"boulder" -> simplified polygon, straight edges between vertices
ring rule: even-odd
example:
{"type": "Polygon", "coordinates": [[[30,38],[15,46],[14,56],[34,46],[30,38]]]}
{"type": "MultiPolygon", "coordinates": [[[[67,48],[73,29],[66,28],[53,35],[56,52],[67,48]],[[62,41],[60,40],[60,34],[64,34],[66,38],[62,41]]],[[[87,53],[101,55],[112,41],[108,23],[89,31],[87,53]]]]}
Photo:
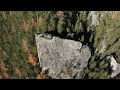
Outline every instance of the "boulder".
{"type": "Polygon", "coordinates": [[[57,79],[67,79],[78,78],[82,77],[80,76],[83,70],[83,69],[87,67],[88,61],[91,56],[91,53],[89,47],[85,45],[82,45],[82,43],[77,41],[65,39],[62,39],[58,37],[52,36],[48,34],[35,34],[36,43],[37,47],[38,54],[40,66],[40,68],[41,66],[43,71],[47,70],[48,71],[47,75],[51,77],[57,79]]]}
{"type": "Polygon", "coordinates": [[[120,73],[120,64],[118,63],[117,62],[113,56],[111,55],[112,56],[107,56],[107,60],[111,61],[110,62],[110,64],[112,71],[111,77],[113,78],[114,77],[118,74],[120,73]]]}

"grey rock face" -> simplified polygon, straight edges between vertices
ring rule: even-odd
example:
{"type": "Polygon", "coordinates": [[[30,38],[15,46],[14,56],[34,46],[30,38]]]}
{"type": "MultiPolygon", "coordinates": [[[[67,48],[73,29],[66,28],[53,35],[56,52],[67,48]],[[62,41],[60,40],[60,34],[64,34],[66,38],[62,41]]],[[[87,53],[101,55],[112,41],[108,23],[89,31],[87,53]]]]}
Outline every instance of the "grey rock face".
{"type": "Polygon", "coordinates": [[[92,21],[91,26],[97,26],[99,23],[99,18],[100,12],[98,11],[90,11],[88,18],[89,21],[90,18],[90,16],[92,21]]]}
{"type": "Polygon", "coordinates": [[[115,58],[112,56],[107,56],[107,60],[110,60],[110,63],[112,71],[111,77],[113,78],[114,77],[119,73],[120,73],[120,64],[116,62],[115,58]]]}
{"type": "Polygon", "coordinates": [[[81,42],[73,41],[74,40],[61,39],[57,37],[52,37],[49,35],[47,35],[43,34],[45,35],[39,34],[41,35],[35,35],[36,42],[38,53],[39,60],[40,64],[40,67],[42,67],[43,71],[46,70],[48,70],[48,76],[52,77],[53,78],[60,79],[58,78],[64,79],[68,79],[72,78],[76,76],[76,78],[79,78],[81,73],[83,70],[83,68],[87,67],[87,64],[89,59],[91,55],[91,53],[88,46],[82,46],[82,44],[81,42]]]}

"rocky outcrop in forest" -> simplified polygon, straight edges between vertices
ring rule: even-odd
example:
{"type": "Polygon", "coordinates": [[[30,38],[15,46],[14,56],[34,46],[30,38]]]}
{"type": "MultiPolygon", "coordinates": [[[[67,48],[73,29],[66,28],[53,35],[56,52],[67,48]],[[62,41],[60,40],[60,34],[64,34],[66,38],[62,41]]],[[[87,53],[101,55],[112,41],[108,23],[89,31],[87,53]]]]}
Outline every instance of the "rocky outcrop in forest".
{"type": "MultiPolygon", "coordinates": [[[[115,76],[120,72],[119,69],[119,59],[120,55],[119,51],[119,45],[120,47],[119,40],[120,36],[118,20],[120,15],[119,12],[105,11],[85,11],[74,14],[76,13],[74,11],[70,16],[76,19],[76,23],[74,24],[73,25],[76,27],[72,27],[73,31],[75,30],[75,32],[70,32],[68,28],[63,26],[67,24],[63,21],[66,20],[66,17],[64,17],[64,13],[65,14],[68,12],[64,12],[60,11],[62,12],[57,12],[58,14],[61,13],[63,13],[62,14],[58,23],[60,26],[57,27],[58,33],[61,33],[57,36],[64,35],[64,38],[68,38],[72,37],[73,40],[78,40],[76,41],[82,44],[76,47],[76,46],[73,48],[76,49],[77,47],[86,46],[87,44],[87,49],[89,46],[90,51],[88,52],[92,54],[84,61],[88,60],[87,61],[87,63],[84,68],[86,69],[84,70],[83,71],[83,66],[80,70],[84,72],[85,74],[84,78],[110,78],[115,76]],[[116,64],[112,65],[113,63],[113,58],[107,58],[111,55],[116,58],[114,58],[114,62],[116,62],[116,64]],[[114,67],[116,67],[116,70],[113,70],[114,67]],[[70,36],[70,37],[67,36],[71,35],[70,36]],[[63,30],[65,31],[60,31],[63,30]],[[75,33],[77,32],[78,34],[75,33]],[[76,18],[75,16],[76,14],[76,18]],[[66,35],[65,33],[66,31],[66,35]],[[87,66],[88,64],[88,68],[87,66]]],[[[63,54],[63,57],[61,58],[68,58],[66,57],[72,58],[72,56],[70,53],[74,53],[77,52],[73,50],[71,51],[68,50],[68,52],[64,51],[65,50],[60,47],[58,48],[57,45],[56,45],[53,51],[59,51],[58,49],[63,50],[59,52],[64,53],[66,52],[66,54],[63,54]],[[64,56],[65,55],[65,57],[64,56]]],[[[67,40],[67,41],[66,45],[70,43],[68,41],[72,41],[71,40],[64,39],[66,40],[60,39],[56,39],[56,37],[55,37],[49,41],[53,40],[54,43],[54,40],[59,42],[59,41],[63,40],[61,46],[65,44],[63,42],[67,40]]],[[[81,50],[76,57],[82,62],[82,59],[84,59],[84,57],[80,58],[81,56],[80,52],[82,52],[81,50]]],[[[41,47],[45,46],[48,47],[45,44],[41,43],[41,47]]],[[[84,63],[85,62],[81,63],[81,67],[83,64],[84,67],[84,63]]],[[[42,67],[45,67],[44,64],[41,64],[42,67]]],[[[56,59],[54,59],[59,61],[56,55],[56,59]]],[[[52,68],[52,66],[47,66],[50,68],[52,68]]],[[[39,58],[41,61],[40,55],[39,58]]],[[[45,43],[49,45],[47,42],[45,43]]],[[[65,48],[67,46],[65,46],[63,47],[65,48]]],[[[50,47],[48,48],[52,50],[50,47]]],[[[76,59],[76,63],[78,63],[76,59]]],[[[71,26],[72,24],[72,22],[71,21],[71,26]]],[[[65,62],[62,63],[66,64],[65,62]]],[[[66,48],[71,48],[69,47],[68,47],[66,48]]],[[[39,53],[41,52],[39,51],[38,51],[39,53]]],[[[49,57],[51,55],[50,53],[49,57]]],[[[43,41],[38,41],[41,42],[43,41]]],[[[46,60],[45,57],[44,59],[46,60]]],[[[57,70],[60,71],[62,70],[57,70]]],[[[67,75],[62,75],[65,76],[67,75]]],[[[71,42],[73,43],[73,41],[71,42]]],[[[54,45],[53,43],[52,45],[54,45]]],[[[73,46],[75,45],[71,45],[73,46]]],[[[38,50],[40,50],[39,48],[38,50]]],[[[52,76],[51,74],[50,76],[52,76]]],[[[63,78],[62,76],[61,78],[63,78]]],[[[49,65],[49,62],[48,63],[49,65]]],[[[79,73],[80,75],[80,72],[79,73]]]]}
{"type": "Polygon", "coordinates": [[[87,67],[88,61],[91,55],[91,53],[88,46],[84,45],[83,46],[81,42],[78,42],[73,40],[61,39],[58,37],[54,37],[56,36],[51,37],[51,35],[43,34],[37,35],[37,34],[35,35],[37,48],[38,52],[39,62],[41,67],[42,67],[44,73],[46,69],[48,71],[47,75],[53,78],[64,79],[77,78],[81,78],[82,76],[83,69],[87,67]]]}
{"type": "MultiPolygon", "coordinates": [[[[57,31],[59,37],[66,38],[64,39],[60,39],[56,37],[53,37],[50,40],[47,39],[37,39],[41,41],[38,42],[44,42],[39,44],[37,44],[39,56],[41,67],[45,67],[49,68],[50,72],[53,71],[54,71],[52,66],[57,65],[57,64],[54,63],[59,63],[57,61],[63,60],[63,62],[57,66],[59,66],[60,71],[56,68],[56,71],[59,71],[59,75],[55,72],[55,79],[57,74],[58,75],[61,77],[58,78],[72,78],[75,76],[71,74],[71,76],[66,76],[64,73],[63,76],[65,77],[60,76],[60,73],[61,71],[65,72],[66,69],[63,69],[59,65],[67,64],[66,63],[65,61],[69,61],[68,58],[73,61],[79,64],[78,61],[82,63],[78,66],[82,66],[83,67],[79,67],[79,73],[77,69],[77,71],[79,74],[76,78],[80,77],[80,72],[81,70],[83,74],[84,72],[84,77],[81,78],[113,78],[120,72],[119,67],[119,59],[120,55],[119,51],[120,41],[119,43],[120,36],[118,20],[120,15],[119,12],[105,11],[81,11],[78,13],[73,12],[71,15],[72,18],[76,19],[76,22],[72,28],[64,27],[64,26],[68,24],[63,22],[68,19],[68,21],[65,21],[71,24],[72,27],[72,25],[73,20],[71,23],[69,22],[70,18],[68,17],[64,17],[64,14],[68,13],[66,12],[59,11],[58,10],[57,15],[61,16],[58,22],[57,31]],[[56,61],[50,66],[49,63],[51,62],[53,62],[48,60],[49,57],[46,57],[46,58],[40,54],[40,52],[42,49],[47,47],[48,52],[46,51],[47,54],[49,51],[60,51],[58,55],[59,57],[59,54],[64,57],[57,58],[57,57],[54,59],[52,59],[56,61]],[[73,42],[81,43],[79,46],[75,46],[74,49],[86,46],[87,49],[89,46],[89,51],[86,51],[91,55],[88,55],[89,57],[85,59],[84,55],[86,58],[87,53],[81,54],[83,52],[81,51],[79,52],[77,56],[76,56],[75,55],[70,53],[75,53],[77,52],[71,49],[69,50],[69,45],[74,46],[73,43],[73,42]],[[56,42],[54,41],[61,43],[60,46],[58,46],[54,43],[49,45],[50,42],[51,43],[56,42]],[[53,50],[52,49],[51,47],[58,47],[53,50]],[[111,56],[115,57],[116,58],[112,58],[112,57],[108,59],[109,56],[111,56]],[[45,62],[43,65],[43,58],[44,57],[45,62]],[[77,41],[68,40],[66,39],[72,39],[77,41]],[[68,44],[67,48],[68,50],[65,49],[67,44],[68,44]],[[116,67],[116,69],[114,70],[112,69],[116,67]],[[76,57],[79,59],[77,60],[76,61],[76,57]],[[71,29],[72,29],[72,31],[68,31],[71,29]],[[64,42],[67,42],[65,45],[64,42]],[[82,55],[83,56],[81,59],[81,55],[82,55]],[[86,65],[84,62],[86,62],[87,61],[86,65]],[[40,50],[40,46],[42,47],[40,50]],[[75,29],[75,32],[71,32],[74,31],[75,29]],[[50,47],[52,44],[53,46],[50,47]],[[40,57],[41,55],[42,59],[40,57]],[[67,58],[66,59],[66,60],[63,59],[67,58]],[[67,54],[62,54],[65,53],[67,54]],[[75,16],[76,14],[76,18],[75,16]],[[61,55],[60,53],[61,51],[61,55]]],[[[69,69],[72,69],[72,72],[76,72],[76,70],[72,67],[69,69]]],[[[52,55],[52,54],[53,53],[49,53],[49,56],[52,55]]],[[[48,74],[52,77],[54,76],[51,74],[52,75],[48,74]]],[[[39,36],[42,38],[39,34],[36,38],[39,36]]],[[[44,38],[48,36],[46,34],[44,38]]],[[[52,33],[53,35],[54,36],[55,33],[52,33]]],[[[52,52],[56,54],[55,55],[57,54],[54,52],[52,52]]]]}

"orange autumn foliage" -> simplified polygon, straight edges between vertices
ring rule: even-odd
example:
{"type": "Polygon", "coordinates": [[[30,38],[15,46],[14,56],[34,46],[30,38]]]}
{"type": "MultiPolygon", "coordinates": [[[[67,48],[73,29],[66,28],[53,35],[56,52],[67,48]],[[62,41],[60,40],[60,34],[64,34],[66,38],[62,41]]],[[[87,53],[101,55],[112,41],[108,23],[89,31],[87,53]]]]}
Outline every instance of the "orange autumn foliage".
{"type": "Polygon", "coordinates": [[[7,72],[8,70],[8,69],[5,65],[3,61],[1,61],[0,66],[0,67],[2,71],[7,72]]]}
{"type": "Polygon", "coordinates": [[[15,70],[17,75],[20,77],[22,76],[21,72],[17,67],[16,70],[15,70]]]}
{"type": "Polygon", "coordinates": [[[28,53],[28,62],[34,66],[37,66],[38,63],[36,59],[30,52],[28,46],[28,41],[25,39],[23,39],[22,46],[24,50],[24,51],[28,53]]]}
{"type": "Polygon", "coordinates": [[[9,78],[10,78],[9,74],[8,73],[9,69],[6,67],[4,62],[2,60],[0,63],[0,68],[3,72],[4,77],[8,79],[9,78]]]}
{"type": "Polygon", "coordinates": [[[29,61],[28,62],[30,63],[34,66],[38,65],[37,64],[35,57],[30,53],[29,54],[28,59],[29,61]]]}
{"type": "Polygon", "coordinates": [[[47,76],[45,76],[47,75],[42,72],[39,72],[41,73],[37,75],[36,79],[46,79],[47,76]]]}

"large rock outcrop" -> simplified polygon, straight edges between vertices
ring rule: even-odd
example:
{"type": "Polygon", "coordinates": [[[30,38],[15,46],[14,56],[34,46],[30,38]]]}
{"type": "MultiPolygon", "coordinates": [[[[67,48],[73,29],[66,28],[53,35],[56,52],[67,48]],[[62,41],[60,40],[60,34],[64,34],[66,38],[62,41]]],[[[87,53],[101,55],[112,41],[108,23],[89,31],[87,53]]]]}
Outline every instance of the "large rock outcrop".
{"type": "Polygon", "coordinates": [[[81,76],[82,72],[85,67],[87,67],[88,61],[91,55],[91,53],[88,46],[84,45],[82,45],[82,43],[77,41],[65,39],[62,39],[58,37],[52,36],[48,34],[38,34],[40,35],[35,34],[36,43],[37,47],[39,60],[40,64],[40,67],[42,67],[43,71],[46,70],[48,71],[48,76],[53,77],[51,78],[61,79],[59,78],[63,79],[78,78],[82,77],[81,76]]]}

